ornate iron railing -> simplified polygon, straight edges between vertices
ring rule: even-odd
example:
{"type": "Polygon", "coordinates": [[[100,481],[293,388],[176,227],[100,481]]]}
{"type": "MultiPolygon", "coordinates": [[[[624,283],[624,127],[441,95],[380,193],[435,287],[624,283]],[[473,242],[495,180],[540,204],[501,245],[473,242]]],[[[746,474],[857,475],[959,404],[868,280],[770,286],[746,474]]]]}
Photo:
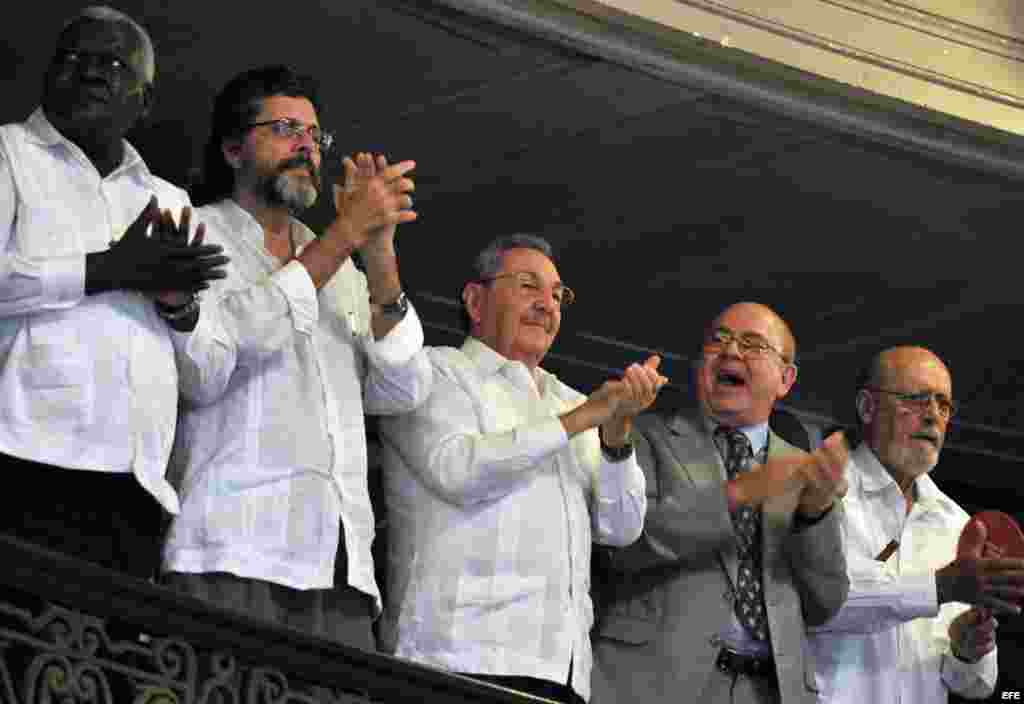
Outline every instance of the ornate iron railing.
{"type": "Polygon", "coordinates": [[[379,654],[367,653],[220,609],[160,587],[0,535],[0,704],[310,704],[322,702],[337,704],[412,702],[419,704],[525,704],[546,701],[379,654]]]}

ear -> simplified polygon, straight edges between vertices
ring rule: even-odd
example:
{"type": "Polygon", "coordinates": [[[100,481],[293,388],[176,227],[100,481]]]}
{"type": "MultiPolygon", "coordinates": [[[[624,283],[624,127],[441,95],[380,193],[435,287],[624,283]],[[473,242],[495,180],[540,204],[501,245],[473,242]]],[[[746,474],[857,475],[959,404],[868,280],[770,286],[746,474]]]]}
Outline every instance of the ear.
{"type": "Polygon", "coordinates": [[[856,410],[862,426],[870,423],[876,411],[875,400],[873,396],[865,389],[860,389],[855,399],[856,410]]]}
{"type": "Polygon", "coordinates": [[[484,291],[483,285],[477,282],[470,282],[465,285],[462,294],[462,298],[466,312],[470,319],[473,326],[478,326],[482,319],[482,311],[484,291]]]}
{"type": "Polygon", "coordinates": [[[242,143],[240,139],[234,138],[229,138],[222,141],[221,149],[223,157],[228,165],[233,169],[237,169],[241,162],[242,143]]]}
{"type": "Polygon", "coordinates": [[[798,373],[798,369],[795,365],[789,364],[783,369],[778,392],[778,398],[780,399],[786,396],[796,381],[798,373]]]}

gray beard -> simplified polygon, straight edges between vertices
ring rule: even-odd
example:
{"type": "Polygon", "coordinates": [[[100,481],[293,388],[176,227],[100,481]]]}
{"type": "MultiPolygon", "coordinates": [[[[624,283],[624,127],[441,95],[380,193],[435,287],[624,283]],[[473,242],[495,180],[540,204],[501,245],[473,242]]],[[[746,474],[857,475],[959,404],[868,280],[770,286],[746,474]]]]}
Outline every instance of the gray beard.
{"type": "Polygon", "coordinates": [[[305,183],[291,177],[286,173],[279,173],[265,183],[265,192],[268,203],[281,205],[289,209],[293,213],[301,213],[313,205],[317,200],[318,192],[315,186],[310,183],[305,183]]]}

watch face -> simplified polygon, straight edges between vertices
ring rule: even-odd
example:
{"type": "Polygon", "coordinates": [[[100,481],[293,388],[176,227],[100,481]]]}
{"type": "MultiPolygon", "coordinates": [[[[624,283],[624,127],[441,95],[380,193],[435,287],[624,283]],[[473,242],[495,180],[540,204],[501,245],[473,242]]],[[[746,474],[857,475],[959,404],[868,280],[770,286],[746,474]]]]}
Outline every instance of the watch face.
{"type": "Polygon", "coordinates": [[[406,295],[403,291],[396,300],[395,302],[388,304],[381,305],[381,312],[385,315],[391,317],[403,317],[406,313],[408,309],[408,300],[406,295]]]}

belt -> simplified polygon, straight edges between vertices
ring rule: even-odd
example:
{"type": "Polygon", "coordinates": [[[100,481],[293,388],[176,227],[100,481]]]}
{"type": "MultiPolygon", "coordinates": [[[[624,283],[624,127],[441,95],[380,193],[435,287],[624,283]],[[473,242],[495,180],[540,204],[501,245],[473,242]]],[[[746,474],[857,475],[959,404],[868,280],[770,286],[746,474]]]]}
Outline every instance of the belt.
{"type": "Polygon", "coordinates": [[[771,657],[762,657],[742,654],[723,647],[716,658],[716,667],[722,672],[745,675],[749,677],[760,678],[775,681],[777,677],[774,661],[771,657]]]}

